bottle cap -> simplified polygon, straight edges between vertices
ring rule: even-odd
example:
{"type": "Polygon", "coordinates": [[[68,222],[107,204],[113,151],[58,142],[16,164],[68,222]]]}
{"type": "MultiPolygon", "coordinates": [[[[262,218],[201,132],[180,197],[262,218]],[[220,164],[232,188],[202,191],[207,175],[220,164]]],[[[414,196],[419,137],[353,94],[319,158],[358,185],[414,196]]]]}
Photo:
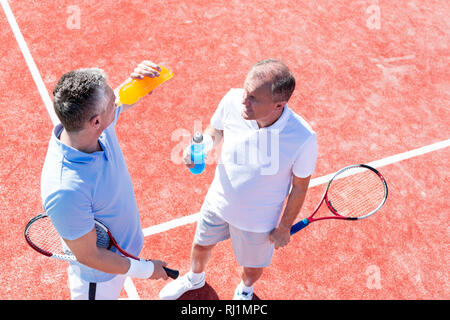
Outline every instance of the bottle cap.
{"type": "Polygon", "coordinates": [[[193,142],[198,143],[202,143],[203,141],[203,136],[200,132],[196,132],[194,135],[193,140],[192,138],[193,142]]]}

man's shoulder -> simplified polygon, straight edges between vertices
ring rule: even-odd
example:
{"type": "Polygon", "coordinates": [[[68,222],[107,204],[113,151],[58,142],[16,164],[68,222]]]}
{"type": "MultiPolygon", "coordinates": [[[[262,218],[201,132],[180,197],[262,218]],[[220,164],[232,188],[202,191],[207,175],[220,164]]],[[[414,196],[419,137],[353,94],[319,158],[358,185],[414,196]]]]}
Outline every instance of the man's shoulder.
{"type": "Polygon", "coordinates": [[[242,88],[231,88],[227,93],[227,95],[234,96],[242,95],[242,94],[244,91],[244,89],[242,88]]]}
{"type": "Polygon", "coordinates": [[[55,197],[68,199],[75,198],[88,198],[93,185],[91,180],[90,182],[77,171],[69,168],[65,168],[61,166],[60,168],[53,168],[56,170],[43,170],[41,177],[41,190],[43,198],[50,197],[55,197]]]}
{"type": "Polygon", "coordinates": [[[299,114],[295,112],[291,109],[291,116],[288,121],[287,126],[290,130],[294,131],[297,134],[306,138],[308,138],[316,134],[310,123],[306,120],[299,114]]]}
{"type": "Polygon", "coordinates": [[[93,182],[93,178],[97,175],[97,171],[91,170],[90,166],[82,165],[68,161],[65,158],[63,153],[57,148],[49,149],[41,173],[41,186],[42,196],[46,196],[55,195],[59,196],[64,195],[72,196],[75,194],[86,195],[93,182]]]}
{"type": "Polygon", "coordinates": [[[242,101],[242,97],[244,90],[245,89],[239,88],[232,88],[223,96],[222,101],[222,102],[229,103],[233,104],[237,102],[241,102],[242,101]]]}
{"type": "Polygon", "coordinates": [[[220,116],[222,122],[226,119],[231,120],[229,119],[234,119],[233,122],[237,119],[240,113],[239,110],[240,105],[242,102],[243,89],[236,88],[232,88],[223,96],[219,104],[218,109],[220,116]]]}

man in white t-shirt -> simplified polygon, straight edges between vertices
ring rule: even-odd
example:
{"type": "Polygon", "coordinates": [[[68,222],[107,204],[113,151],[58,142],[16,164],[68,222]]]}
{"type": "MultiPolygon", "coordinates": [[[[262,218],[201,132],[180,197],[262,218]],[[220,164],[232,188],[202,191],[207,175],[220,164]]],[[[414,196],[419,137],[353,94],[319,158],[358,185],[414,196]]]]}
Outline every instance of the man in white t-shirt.
{"type": "MultiPolygon", "coordinates": [[[[234,254],[237,261],[242,267],[241,281],[234,292],[234,300],[251,300],[253,296],[253,285],[261,276],[264,268],[270,265],[274,249],[288,245],[290,238],[290,230],[304,202],[310,179],[315,167],[317,156],[317,146],[316,135],[307,122],[289,108],[287,104],[295,88],[295,79],[286,65],[278,60],[268,59],[256,63],[249,72],[246,78],[243,89],[232,89],[224,96],[210,121],[210,126],[204,131],[204,138],[212,139],[214,148],[223,140],[222,150],[220,160],[216,168],[215,176],[202,206],[191,253],[191,268],[190,272],[165,286],[160,293],[160,299],[178,299],[184,292],[202,287],[205,283],[205,268],[212,249],[219,242],[231,237],[234,254]],[[287,196],[287,201],[284,211],[282,210],[287,196]]],[[[188,153],[185,160],[188,167],[194,166],[190,163],[188,153]]]]}

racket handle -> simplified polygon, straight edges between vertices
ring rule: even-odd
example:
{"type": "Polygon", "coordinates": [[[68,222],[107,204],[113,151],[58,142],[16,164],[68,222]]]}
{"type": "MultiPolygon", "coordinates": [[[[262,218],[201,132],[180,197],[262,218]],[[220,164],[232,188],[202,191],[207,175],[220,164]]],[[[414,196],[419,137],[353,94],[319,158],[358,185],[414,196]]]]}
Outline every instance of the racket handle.
{"type": "Polygon", "coordinates": [[[299,231],[305,227],[309,224],[309,220],[305,218],[292,226],[291,229],[290,234],[292,235],[299,231]]]}
{"type": "Polygon", "coordinates": [[[174,270],[169,268],[163,267],[169,277],[175,279],[179,276],[179,272],[178,270],[174,270]]]}

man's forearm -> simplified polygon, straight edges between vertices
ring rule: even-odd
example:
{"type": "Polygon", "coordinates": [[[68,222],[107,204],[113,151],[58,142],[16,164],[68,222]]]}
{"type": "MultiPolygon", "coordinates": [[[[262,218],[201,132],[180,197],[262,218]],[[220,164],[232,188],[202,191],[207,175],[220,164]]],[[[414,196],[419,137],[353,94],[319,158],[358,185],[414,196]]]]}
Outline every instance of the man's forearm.
{"type": "Polygon", "coordinates": [[[270,234],[270,241],[274,243],[275,250],[288,244],[290,240],[290,230],[302,207],[305,199],[308,188],[310,177],[304,178],[298,178],[294,176],[291,191],[288,197],[287,203],[279,224],[270,234]]]}
{"type": "Polygon", "coordinates": [[[73,240],[64,239],[65,242],[80,263],[92,268],[98,270],[108,273],[117,274],[122,274],[126,273],[130,265],[129,260],[107,249],[96,246],[97,235],[94,227],[91,231],[77,239],[73,240]]]}
{"type": "Polygon", "coordinates": [[[280,222],[279,227],[284,228],[288,228],[290,229],[297,217],[303,205],[306,195],[308,189],[306,185],[301,187],[293,187],[288,197],[288,200],[280,222]]]}
{"type": "Polygon", "coordinates": [[[94,254],[84,257],[80,257],[79,262],[91,268],[108,273],[115,274],[125,274],[128,270],[130,266],[129,260],[111,251],[102,248],[98,248],[94,254]]]}

